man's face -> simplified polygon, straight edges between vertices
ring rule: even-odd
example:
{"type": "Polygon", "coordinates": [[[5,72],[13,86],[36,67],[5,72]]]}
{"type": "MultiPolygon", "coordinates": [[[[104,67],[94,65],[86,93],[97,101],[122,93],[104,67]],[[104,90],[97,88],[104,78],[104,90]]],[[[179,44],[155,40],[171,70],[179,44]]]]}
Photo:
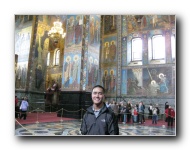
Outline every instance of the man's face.
{"type": "Polygon", "coordinates": [[[101,104],[103,102],[104,96],[103,89],[102,89],[98,87],[97,87],[93,89],[92,94],[92,99],[94,104],[101,104]]]}

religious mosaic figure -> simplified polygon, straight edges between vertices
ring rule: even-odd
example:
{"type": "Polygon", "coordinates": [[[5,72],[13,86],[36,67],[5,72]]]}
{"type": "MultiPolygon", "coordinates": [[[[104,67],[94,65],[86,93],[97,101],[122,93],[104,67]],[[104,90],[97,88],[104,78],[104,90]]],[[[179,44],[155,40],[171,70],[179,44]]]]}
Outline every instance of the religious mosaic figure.
{"type": "Polygon", "coordinates": [[[141,25],[142,29],[144,27],[147,27],[147,21],[146,16],[144,16],[142,18],[141,25]]]}
{"type": "Polygon", "coordinates": [[[66,42],[67,40],[66,44],[67,42],[67,47],[69,47],[73,45],[74,43],[74,33],[75,35],[74,31],[75,33],[74,26],[74,17],[73,16],[69,18],[67,28],[67,34],[66,38],[67,36],[66,42]]]}
{"type": "Polygon", "coordinates": [[[93,44],[94,43],[95,33],[95,21],[94,17],[92,17],[90,23],[90,44],[93,44]]]}
{"type": "Polygon", "coordinates": [[[36,71],[36,88],[40,88],[42,81],[43,83],[43,78],[41,65],[38,65],[35,71],[36,71]]]}
{"type": "Polygon", "coordinates": [[[62,84],[62,76],[60,75],[58,79],[58,84],[60,88],[62,84]]]}
{"type": "Polygon", "coordinates": [[[127,94],[132,95],[138,94],[142,94],[142,89],[140,85],[139,87],[139,78],[138,80],[137,76],[134,75],[134,77],[131,77],[127,79],[127,94]]]}
{"type": "Polygon", "coordinates": [[[21,75],[22,73],[21,82],[22,88],[24,88],[26,83],[26,79],[27,73],[26,65],[25,63],[23,68],[22,66],[22,68],[21,75]]]}
{"type": "Polygon", "coordinates": [[[127,94],[132,95],[136,94],[135,86],[136,82],[131,78],[128,78],[127,83],[127,94]]]}
{"type": "Polygon", "coordinates": [[[105,69],[104,74],[102,78],[103,86],[105,89],[106,94],[107,93],[109,89],[110,79],[109,74],[108,76],[108,71],[106,70],[105,69]]]}
{"type": "Polygon", "coordinates": [[[96,59],[94,59],[94,63],[93,67],[94,71],[94,79],[93,86],[95,86],[98,80],[98,60],[96,59]]]}
{"type": "Polygon", "coordinates": [[[72,84],[73,88],[76,88],[78,85],[77,80],[78,82],[78,78],[79,68],[78,70],[79,62],[79,58],[76,54],[74,57],[74,60],[72,66],[72,70],[71,68],[72,72],[72,80],[73,80],[72,84]]]}
{"type": "Polygon", "coordinates": [[[111,61],[114,61],[115,60],[116,52],[116,46],[114,41],[112,41],[110,46],[110,50],[109,53],[110,57],[109,57],[111,61]]]}
{"type": "Polygon", "coordinates": [[[168,81],[166,77],[163,73],[160,73],[159,76],[160,82],[159,83],[159,87],[160,93],[168,93],[168,81]]]}
{"type": "Polygon", "coordinates": [[[114,73],[114,70],[111,70],[110,73],[110,92],[114,92],[116,83],[115,79],[116,80],[114,73]]]}
{"type": "Polygon", "coordinates": [[[152,96],[156,96],[159,89],[159,86],[155,80],[152,80],[149,85],[149,95],[152,96]]]}
{"type": "Polygon", "coordinates": [[[152,24],[153,28],[156,27],[157,27],[157,23],[158,19],[157,15],[152,15],[152,24]]]}
{"type": "Polygon", "coordinates": [[[21,41],[22,43],[21,38],[21,33],[17,33],[16,37],[15,38],[15,53],[16,51],[18,55],[20,51],[21,41]]]}
{"type": "Polygon", "coordinates": [[[105,43],[104,52],[104,61],[107,61],[108,59],[109,51],[110,51],[109,47],[109,43],[107,42],[105,43]]]}
{"type": "Polygon", "coordinates": [[[91,57],[89,57],[88,70],[88,84],[89,88],[92,88],[93,80],[94,80],[93,75],[94,70],[93,69],[93,58],[91,57]]]}
{"type": "Polygon", "coordinates": [[[127,25],[128,29],[128,32],[132,32],[136,30],[137,28],[137,24],[136,20],[134,16],[129,16],[128,19],[127,25]]]}
{"type": "Polygon", "coordinates": [[[67,56],[66,59],[64,66],[64,87],[69,88],[69,84],[71,73],[71,57],[69,56],[67,56]]]}
{"type": "Polygon", "coordinates": [[[115,20],[115,15],[113,15],[112,17],[111,15],[112,21],[111,30],[115,30],[116,29],[115,20]]]}
{"type": "Polygon", "coordinates": [[[16,83],[18,84],[16,84],[18,89],[19,88],[21,87],[21,69],[20,64],[17,71],[16,83]]]}
{"type": "Polygon", "coordinates": [[[82,25],[80,23],[80,19],[81,19],[79,15],[76,17],[75,33],[75,44],[79,44],[81,42],[82,38],[82,25]]]}
{"type": "Polygon", "coordinates": [[[42,53],[43,51],[41,47],[41,37],[39,35],[39,43],[37,51],[38,49],[38,64],[41,64],[42,58],[42,53]]]}
{"type": "Polygon", "coordinates": [[[94,44],[98,44],[99,43],[100,35],[99,22],[100,21],[96,20],[95,30],[94,43],[94,44]]]}

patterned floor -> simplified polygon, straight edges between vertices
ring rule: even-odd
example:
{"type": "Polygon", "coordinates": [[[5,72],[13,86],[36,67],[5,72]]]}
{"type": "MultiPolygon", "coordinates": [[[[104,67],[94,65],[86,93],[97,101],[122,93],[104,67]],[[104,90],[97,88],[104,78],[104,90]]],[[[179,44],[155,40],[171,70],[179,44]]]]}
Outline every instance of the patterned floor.
{"type": "MultiPolygon", "coordinates": [[[[18,136],[79,136],[81,135],[80,130],[81,120],[72,120],[68,121],[63,121],[48,123],[40,123],[36,122],[35,124],[29,124],[25,125],[17,124],[15,127],[15,135],[18,136]]],[[[164,125],[157,127],[159,126],[147,126],[136,124],[124,124],[120,123],[119,125],[120,131],[120,136],[176,136],[176,130],[175,128],[167,127],[164,125]]]]}

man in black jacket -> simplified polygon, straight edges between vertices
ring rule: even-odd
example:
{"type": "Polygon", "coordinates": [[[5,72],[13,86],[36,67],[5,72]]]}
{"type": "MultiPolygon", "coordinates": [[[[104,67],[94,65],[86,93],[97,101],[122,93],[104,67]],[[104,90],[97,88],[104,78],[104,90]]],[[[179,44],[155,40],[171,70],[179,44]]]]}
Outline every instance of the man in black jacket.
{"type": "Polygon", "coordinates": [[[111,109],[106,107],[106,105],[103,101],[105,97],[104,92],[105,94],[105,89],[101,86],[99,85],[97,85],[93,87],[92,92],[92,97],[93,105],[88,108],[87,109],[86,113],[84,114],[80,130],[82,135],[119,135],[119,131],[117,119],[114,114],[114,113],[111,109]]]}

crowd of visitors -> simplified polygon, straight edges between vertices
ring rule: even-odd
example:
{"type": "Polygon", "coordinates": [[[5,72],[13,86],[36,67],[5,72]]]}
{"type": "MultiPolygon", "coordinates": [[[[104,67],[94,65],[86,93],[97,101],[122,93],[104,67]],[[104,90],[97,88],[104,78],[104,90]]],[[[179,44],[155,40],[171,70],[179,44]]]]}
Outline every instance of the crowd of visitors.
{"type": "MultiPolygon", "coordinates": [[[[116,115],[118,119],[118,122],[120,122],[124,124],[129,123],[133,123],[144,124],[145,122],[145,118],[152,120],[152,124],[157,124],[159,119],[159,116],[161,116],[160,111],[159,105],[150,103],[148,107],[147,106],[148,113],[145,113],[145,106],[141,100],[139,103],[133,104],[132,105],[131,101],[126,102],[124,101],[120,102],[116,102],[114,98],[110,104],[107,100],[106,102],[106,106],[111,108],[116,115]]],[[[163,117],[165,116],[165,120],[168,124],[168,126],[173,126],[173,124],[175,117],[175,110],[169,106],[168,102],[166,102],[165,105],[165,113],[163,117]]]]}
{"type": "MultiPolygon", "coordinates": [[[[107,101],[105,102],[107,109],[108,107],[112,110],[116,117],[118,122],[125,124],[128,123],[140,124],[144,124],[146,119],[145,118],[152,120],[152,124],[157,124],[160,113],[160,109],[158,104],[152,104],[151,102],[147,108],[145,106],[142,101],[135,103],[137,104],[132,104],[131,101],[125,101],[117,102],[114,98],[111,102],[107,101]],[[147,112],[149,113],[145,113],[145,111],[145,109],[149,110],[147,112]]],[[[19,100],[17,96],[15,96],[15,118],[18,118],[26,120],[28,108],[29,107],[28,98],[26,97],[22,97],[20,101],[19,100]]],[[[172,127],[174,123],[175,119],[175,111],[167,101],[165,104],[165,109],[164,113],[165,121],[166,122],[168,127],[172,127]]]]}

